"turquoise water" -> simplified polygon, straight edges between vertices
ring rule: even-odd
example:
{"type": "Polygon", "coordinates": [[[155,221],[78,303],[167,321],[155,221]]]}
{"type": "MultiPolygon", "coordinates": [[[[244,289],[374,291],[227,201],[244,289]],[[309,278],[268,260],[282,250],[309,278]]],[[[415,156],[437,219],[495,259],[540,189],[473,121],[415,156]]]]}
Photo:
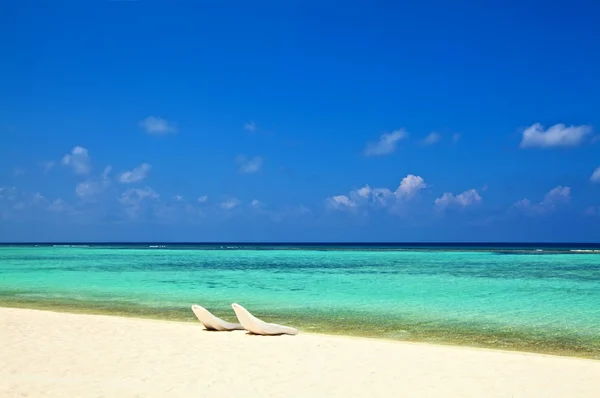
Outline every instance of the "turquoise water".
{"type": "Polygon", "coordinates": [[[0,305],[151,317],[194,321],[189,305],[197,303],[230,320],[235,319],[230,304],[237,301],[261,318],[296,326],[305,331],[346,334],[405,340],[468,345],[582,356],[600,359],[600,253],[573,252],[568,250],[539,251],[502,248],[479,250],[464,248],[423,249],[419,248],[392,249],[349,247],[339,250],[299,247],[243,248],[229,250],[218,247],[177,247],[117,246],[92,247],[0,246],[0,305]]]}

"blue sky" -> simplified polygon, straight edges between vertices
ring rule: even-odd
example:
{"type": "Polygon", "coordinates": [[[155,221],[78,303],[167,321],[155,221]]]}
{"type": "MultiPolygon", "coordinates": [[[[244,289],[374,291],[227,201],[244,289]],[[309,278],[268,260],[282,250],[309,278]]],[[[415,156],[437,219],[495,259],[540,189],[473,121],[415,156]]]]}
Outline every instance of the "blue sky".
{"type": "Polygon", "coordinates": [[[591,1],[547,2],[410,2],[352,1],[343,3],[324,1],[137,1],[4,1],[0,7],[0,40],[4,55],[0,68],[0,241],[123,240],[264,241],[599,241],[600,229],[600,6],[591,1]]]}

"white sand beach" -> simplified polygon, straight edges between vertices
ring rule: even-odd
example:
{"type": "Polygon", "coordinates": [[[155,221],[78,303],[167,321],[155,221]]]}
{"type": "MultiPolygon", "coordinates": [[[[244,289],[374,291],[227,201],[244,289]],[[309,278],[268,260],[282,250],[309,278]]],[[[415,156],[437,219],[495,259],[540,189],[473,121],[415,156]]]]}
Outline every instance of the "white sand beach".
{"type": "Polygon", "coordinates": [[[0,308],[0,397],[9,397],[345,397],[600,397],[600,361],[491,350],[306,334],[272,337],[250,335],[243,331],[229,332],[206,332],[200,324],[90,315],[71,314],[32,310],[0,308]]]}

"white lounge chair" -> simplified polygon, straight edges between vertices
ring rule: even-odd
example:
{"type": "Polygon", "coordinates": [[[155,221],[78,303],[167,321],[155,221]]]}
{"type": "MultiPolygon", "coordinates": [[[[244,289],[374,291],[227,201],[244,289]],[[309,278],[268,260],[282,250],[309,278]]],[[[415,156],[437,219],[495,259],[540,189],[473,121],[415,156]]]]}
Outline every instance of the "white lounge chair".
{"type": "Polygon", "coordinates": [[[206,330],[226,331],[237,330],[244,330],[244,328],[241,324],[235,323],[231,323],[223,320],[213,315],[213,314],[203,307],[198,305],[191,305],[192,310],[198,319],[204,326],[206,330]]]}
{"type": "Polygon", "coordinates": [[[267,323],[255,317],[243,307],[237,303],[233,303],[232,307],[239,321],[245,329],[252,333],[260,335],[277,335],[286,334],[295,335],[299,333],[299,330],[291,327],[271,323],[267,323]]]}

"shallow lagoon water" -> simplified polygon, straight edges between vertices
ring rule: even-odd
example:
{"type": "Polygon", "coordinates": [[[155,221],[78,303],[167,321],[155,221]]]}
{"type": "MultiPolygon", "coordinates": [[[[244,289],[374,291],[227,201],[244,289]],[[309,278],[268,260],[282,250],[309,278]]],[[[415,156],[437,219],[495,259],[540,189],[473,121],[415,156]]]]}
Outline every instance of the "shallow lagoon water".
{"type": "Polygon", "coordinates": [[[193,321],[190,304],[198,303],[228,320],[235,319],[230,303],[238,302],[260,317],[276,322],[290,324],[306,331],[487,347],[580,356],[600,359],[600,254],[576,249],[496,248],[491,249],[450,247],[439,248],[391,247],[222,246],[114,245],[74,247],[72,246],[0,246],[0,305],[193,321]]]}

